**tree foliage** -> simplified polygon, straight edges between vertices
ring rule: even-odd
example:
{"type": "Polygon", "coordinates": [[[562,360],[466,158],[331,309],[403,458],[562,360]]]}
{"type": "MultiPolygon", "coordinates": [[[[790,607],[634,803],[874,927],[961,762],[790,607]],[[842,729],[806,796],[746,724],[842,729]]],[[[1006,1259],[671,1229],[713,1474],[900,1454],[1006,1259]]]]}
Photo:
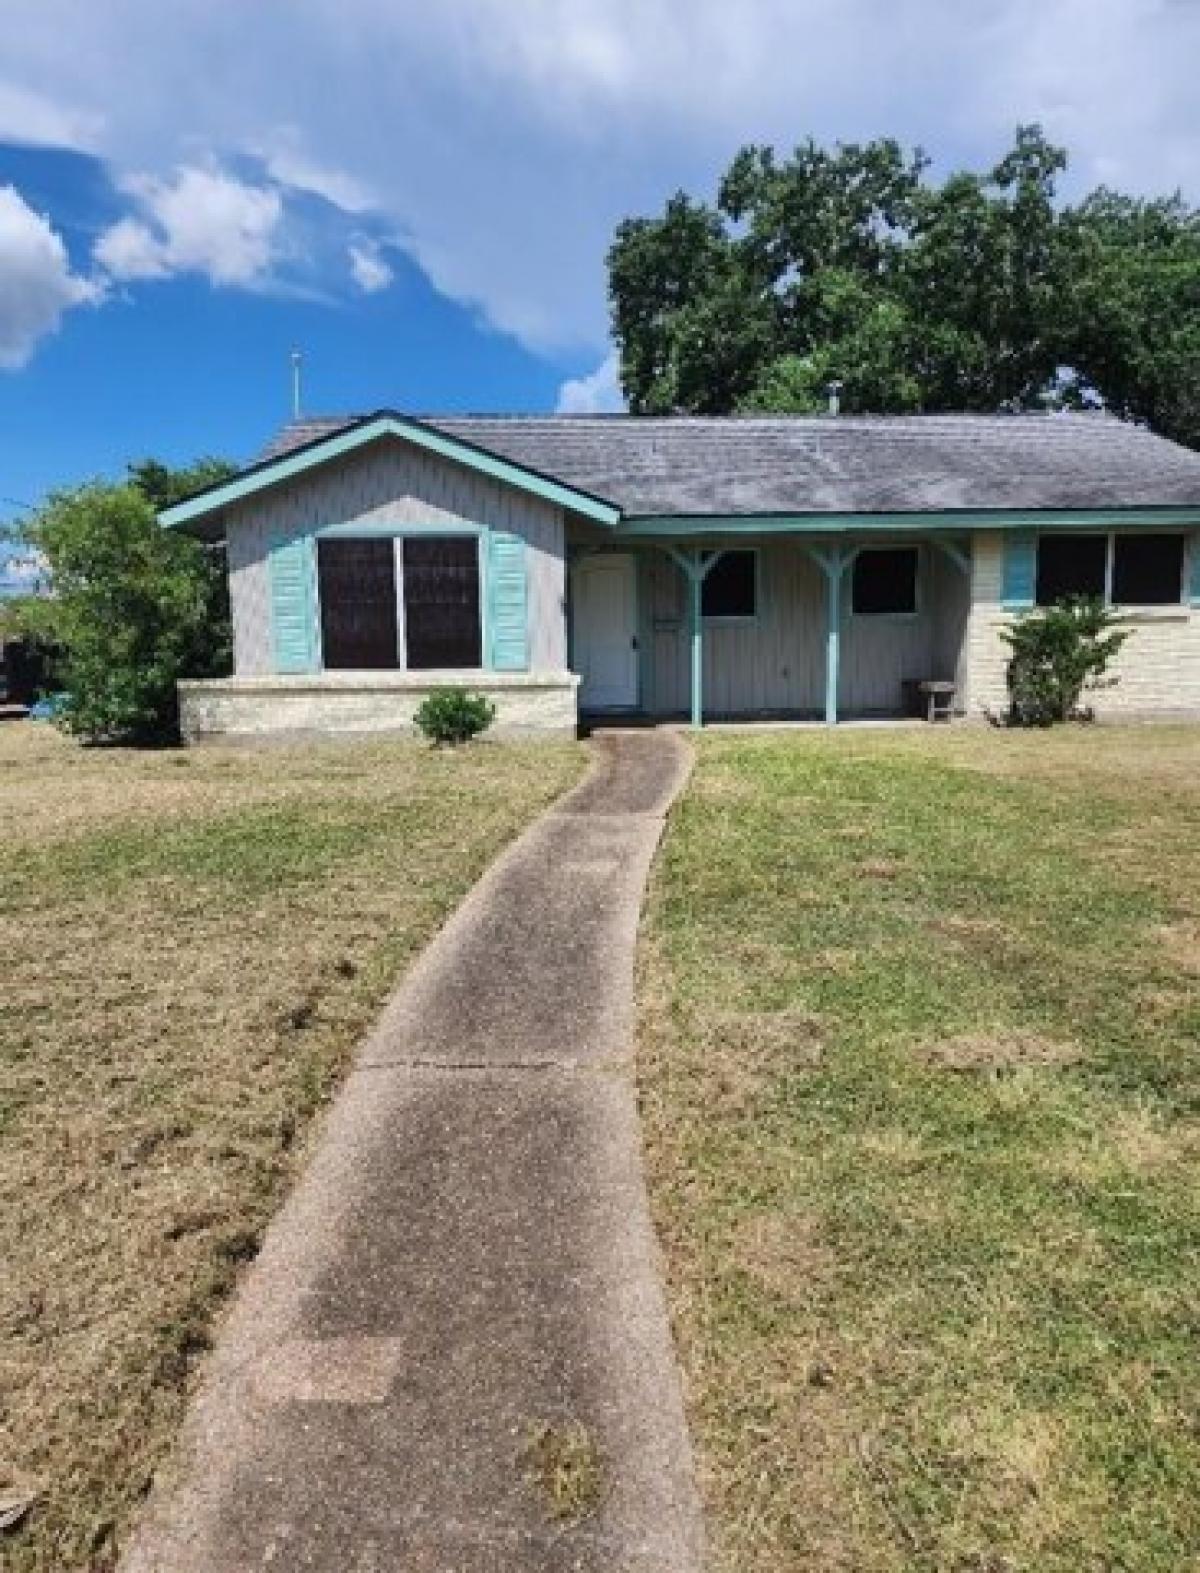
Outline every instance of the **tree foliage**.
{"type": "Polygon", "coordinates": [[[731,163],[712,206],[678,193],[659,216],[621,222],[609,254],[610,299],[626,397],[636,412],[824,409],[830,382],[842,383],[842,406],[850,411],[990,410],[1101,398],[1116,412],[1200,447],[1200,216],[1178,197],[1148,202],[1101,189],[1072,207],[1059,201],[1057,185],[1068,159],[1036,126],[1019,127],[1012,149],[990,170],[931,181],[927,159],[889,139],[824,149],[809,141],[782,162],[768,147],[745,147],[731,163]]]}
{"type": "Polygon", "coordinates": [[[65,729],[93,741],[151,742],[173,737],[177,726],[176,683],[181,676],[218,676],[229,670],[231,640],[223,553],[157,523],[158,509],[233,472],[230,465],[206,459],[190,469],[173,470],[149,460],[130,467],[127,481],[117,484],[97,481],[53,494],[24,530],[27,540],[46,557],[49,573],[50,597],[27,605],[22,613],[26,626],[62,649],[59,675],[68,695],[60,720],[65,729]]]}
{"type": "Polygon", "coordinates": [[[1131,633],[1115,628],[1115,615],[1097,598],[1073,597],[1021,617],[1000,635],[1013,651],[1007,669],[1012,721],[1023,726],[1048,726],[1082,716],[1081,701],[1085,690],[1100,686],[1111,663],[1131,633]]]}

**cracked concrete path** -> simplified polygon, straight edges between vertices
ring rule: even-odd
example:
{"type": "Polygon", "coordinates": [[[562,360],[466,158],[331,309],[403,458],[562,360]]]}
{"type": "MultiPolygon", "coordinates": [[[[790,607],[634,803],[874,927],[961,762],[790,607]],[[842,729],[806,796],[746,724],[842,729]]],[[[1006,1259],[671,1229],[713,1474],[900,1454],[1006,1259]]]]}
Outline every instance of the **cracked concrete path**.
{"type": "Polygon", "coordinates": [[[263,1568],[369,1573],[699,1573],[702,1526],[645,1188],[632,1074],[634,950],[643,888],[668,807],[687,776],[691,756],[676,735],[652,731],[600,734],[592,772],[499,858],[413,968],[361,1049],[310,1166],[271,1230],[231,1309],[186,1426],[178,1463],[157,1490],[123,1573],[246,1573],[263,1568]],[[598,1448],[604,1487],[597,1511],[578,1524],[556,1522],[521,1457],[533,1427],[582,1423],[598,1448]]]}

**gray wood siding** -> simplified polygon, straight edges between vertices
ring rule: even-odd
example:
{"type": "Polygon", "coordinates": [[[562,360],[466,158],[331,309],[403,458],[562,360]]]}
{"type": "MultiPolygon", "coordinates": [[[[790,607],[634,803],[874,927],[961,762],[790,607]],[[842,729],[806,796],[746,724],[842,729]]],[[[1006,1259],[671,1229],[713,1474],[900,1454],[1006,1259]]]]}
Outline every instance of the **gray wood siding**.
{"type": "Polygon", "coordinates": [[[267,550],[273,535],[337,525],[392,526],[403,531],[484,525],[522,535],[527,547],[530,670],[563,671],[566,663],[563,513],[560,508],[438,456],[385,440],[232,507],[225,516],[237,676],[261,676],[272,672],[267,550]]]}
{"type": "MultiPolygon", "coordinates": [[[[825,693],[825,578],[803,547],[791,540],[760,546],[758,617],[745,621],[706,621],[704,629],[704,707],[713,716],[775,712],[820,713],[825,693]]],[[[918,576],[918,611],[914,617],[858,617],[851,614],[849,574],[844,583],[841,629],[840,706],[845,713],[895,712],[900,709],[902,679],[954,675],[964,643],[969,596],[966,577],[947,562],[943,570],[934,547],[922,546],[918,576]]],[[[640,621],[648,642],[643,670],[644,704],[654,714],[686,712],[690,694],[690,650],[686,586],[680,569],[664,552],[649,553],[639,582],[647,604],[640,621]]]]}

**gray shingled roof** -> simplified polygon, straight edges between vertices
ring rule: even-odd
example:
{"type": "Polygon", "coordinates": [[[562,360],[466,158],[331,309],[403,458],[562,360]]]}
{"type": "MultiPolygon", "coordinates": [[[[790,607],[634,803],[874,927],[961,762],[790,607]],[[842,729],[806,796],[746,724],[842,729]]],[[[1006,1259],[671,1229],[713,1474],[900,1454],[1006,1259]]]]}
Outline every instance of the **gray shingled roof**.
{"type": "MultiPolygon", "coordinates": [[[[1102,415],[1033,414],[859,417],[420,416],[429,426],[617,505],[627,514],[886,513],[969,509],[1028,510],[1200,505],[1200,455],[1137,426],[1102,415]]],[[[366,418],[343,416],[294,421],[274,438],[262,458],[276,457],[366,418]]]]}

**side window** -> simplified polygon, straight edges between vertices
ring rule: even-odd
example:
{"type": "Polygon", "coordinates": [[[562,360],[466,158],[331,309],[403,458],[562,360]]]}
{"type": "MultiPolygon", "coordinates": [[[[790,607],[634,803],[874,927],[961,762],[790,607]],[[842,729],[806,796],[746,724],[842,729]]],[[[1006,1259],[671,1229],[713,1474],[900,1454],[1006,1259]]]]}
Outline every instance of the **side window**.
{"type": "Polygon", "coordinates": [[[707,618],[754,618],[757,612],[757,588],[756,553],[752,550],[732,550],[724,552],[707,574],[702,583],[701,598],[702,615],[707,618]]]}
{"type": "Polygon", "coordinates": [[[1183,536],[1176,534],[1130,534],[1114,536],[1112,600],[1117,605],[1164,605],[1179,604],[1183,594],[1183,536]]]}
{"type": "Polygon", "coordinates": [[[1063,534],[1041,536],[1038,543],[1036,601],[1039,606],[1048,606],[1068,597],[1081,596],[1103,599],[1105,595],[1108,540],[1106,535],[1063,534]]]}
{"type": "Polygon", "coordinates": [[[917,584],[918,550],[914,547],[862,550],[855,556],[852,573],[852,610],[855,615],[913,615],[917,609],[917,584]]]}

